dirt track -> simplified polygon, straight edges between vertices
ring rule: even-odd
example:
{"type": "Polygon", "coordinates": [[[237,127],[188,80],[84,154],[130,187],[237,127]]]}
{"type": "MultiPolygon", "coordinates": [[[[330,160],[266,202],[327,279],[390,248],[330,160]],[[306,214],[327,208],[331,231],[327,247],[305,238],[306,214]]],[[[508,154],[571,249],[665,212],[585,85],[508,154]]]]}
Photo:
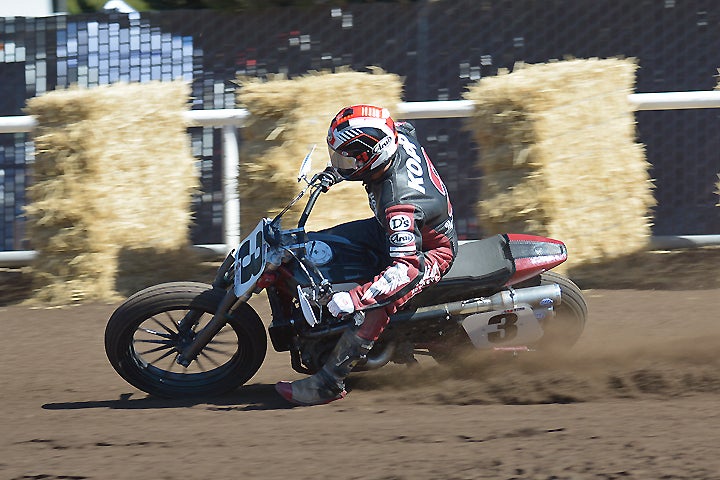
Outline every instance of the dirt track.
{"type": "Polygon", "coordinates": [[[413,371],[399,365],[355,376],[348,384],[353,390],[345,400],[319,407],[289,408],[271,387],[278,379],[299,378],[290,368],[287,355],[269,351],[265,365],[247,386],[222,397],[193,402],[151,400],[118,377],[105,359],[102,342],[104,325],[114,305],[91,305],[50,309],[13,306],[0,308],[0,432],[0,479],[118,479],[237,478],[497,479],[720,479],[720,315],[716,312],[720,289],[693,291],[587,290],[591,318],[582,340],[567,357],[545,360],[531,354],[515,359],[500,356],[488,363],[465,361],[462,368],[444,368],[429,360],[413,371]]]}

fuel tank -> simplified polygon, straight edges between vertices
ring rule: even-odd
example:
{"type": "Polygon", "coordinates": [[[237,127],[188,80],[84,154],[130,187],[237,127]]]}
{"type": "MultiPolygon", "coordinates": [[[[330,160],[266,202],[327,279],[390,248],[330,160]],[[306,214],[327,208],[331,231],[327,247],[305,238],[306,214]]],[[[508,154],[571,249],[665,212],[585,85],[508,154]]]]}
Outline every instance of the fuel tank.
{"type": "MultiPolygon", "coordinates": [[[[348,283],[361,284],[370,280],[387,266],[387,261],[381,258],[373,252],[354,244],[344,237],[322,233],[308,232],[308,242],[306,246],[306,258],[314,263],[324,277],[333,284],[344,284],[348,283]]],[[[295,263],[292,268],[296,278],[302,278],[302,274],[298,275],[300,267],[295,263]]]]}

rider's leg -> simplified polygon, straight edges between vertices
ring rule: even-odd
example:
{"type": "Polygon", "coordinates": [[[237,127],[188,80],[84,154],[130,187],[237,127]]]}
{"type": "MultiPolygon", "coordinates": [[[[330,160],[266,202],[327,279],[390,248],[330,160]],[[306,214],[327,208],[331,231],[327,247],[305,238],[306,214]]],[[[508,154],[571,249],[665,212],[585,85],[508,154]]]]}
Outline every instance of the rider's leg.
{"type": "Polygon", "coordinates": [[[325,365],[315,374],[304,379],[291,382],[279,382],[276,386],[276,390],[290,402],[302,405],[311,405],[324,404],[342,398],[346,395],[344,380],[350,373],[356,364],[367,355],[378,337],[387,324],[389,319],[387,312],[381,308],[366,311],[364,320],[359,329],[351,327],[345,331],[337,343],[325,365]]]}

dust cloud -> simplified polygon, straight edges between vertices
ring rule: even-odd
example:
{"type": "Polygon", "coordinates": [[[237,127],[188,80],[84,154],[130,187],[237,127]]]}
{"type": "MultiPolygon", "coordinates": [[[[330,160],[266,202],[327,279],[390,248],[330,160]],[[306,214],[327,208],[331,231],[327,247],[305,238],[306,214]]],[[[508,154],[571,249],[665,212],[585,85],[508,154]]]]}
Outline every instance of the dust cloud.
{"type": "Polygon", "coordinates": [[[350,387],[360,390],[378,389],[389,395],[398,395],[416,403],[461,405],[472,404],[533,404],[589,402],[620,398],[628,399],[660,397],[670,398],[701,393],[720,393],[720,318],[704,305],[693,305],[692,294],[668,299],[667,292],[643,292],[658,297],[658,311],[625,309],[626,315],[611,314],[605,311],[614,306],[601,303],[610,295],[626,295],[624,305],[632,305],[632,292],[592,292],[588,293],[590,316],[586,329],[579,342],[569,351],[553,354],[540,352],[496,353],[470,352],[450,364],[440,364],[421,358],[420,366],[412,367],[397,365],[359,375],[350,382],[350,387]],[[685,302],[689,305],[685,310],[680,306],[671,311],[663,308],[663,301],[685,302]]]}

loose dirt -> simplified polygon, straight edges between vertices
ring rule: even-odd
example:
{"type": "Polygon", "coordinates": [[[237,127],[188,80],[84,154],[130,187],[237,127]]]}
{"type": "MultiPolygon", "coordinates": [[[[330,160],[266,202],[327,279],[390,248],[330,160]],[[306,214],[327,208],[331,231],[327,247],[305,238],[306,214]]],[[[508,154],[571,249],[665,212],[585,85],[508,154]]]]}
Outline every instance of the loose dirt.
{"type": "MultiPolygon", "coordinates": [[[[720,289],[702,290],[586,290],[591,317],[581,341],[569,353],[549,359],[530,354],[466,358],[451,367],[424,358],[416,369],[396,365],[352,376],[348,383],[352,390],[345,400],[318,407],[290,407],[273,391],[276,380],[301,378],[290,368],[288,354],[269,351],[265,365],[247,385],[225,396],[188,401],[171,401],[149,398],[124,382],[110,367],[103,350],[103,326],[116,305],[97,304],[57,308],[0,306],[0,479],[155,479],[199,478],[302,479],[321,478],[364,479],[720,479],[720,318],[717,307],[720,289]]],[[[259,299],[253,304],[268,322],[267,308],[259,299]]]]}

